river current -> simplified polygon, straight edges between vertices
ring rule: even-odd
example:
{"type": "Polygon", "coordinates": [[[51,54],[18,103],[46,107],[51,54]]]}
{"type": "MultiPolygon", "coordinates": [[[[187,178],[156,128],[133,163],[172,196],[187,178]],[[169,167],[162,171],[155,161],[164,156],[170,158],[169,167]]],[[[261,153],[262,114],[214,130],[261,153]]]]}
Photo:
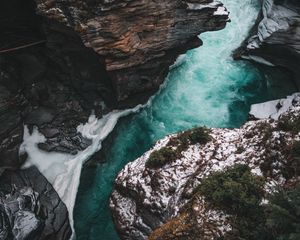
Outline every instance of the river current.
{"type": "Polygon", "coordinates": [[[230,12],[231,21],[224,30],[202,34],[201,38],[205,44],[201,47],[190,51],[179,58],[176,64],[171,70],[161,91],[151,100],[150,104],[138,112],[120,120],[120,121],[105,144],[111,146],[105,148],[105,163],[83,169],[81,176],[81,181],[74,211],[74,219],[77,240],[119,240],[114,228],[108,205],[109,196],[112,190],[114,180],[118,172],[130,161],[134,160],[150,148],[159,139],[169,134],[197,126],[204,125],[208,127],[224,127],[228,128],[241,126],[247,119],[251,104],[287,96],[295,90],[291,81],[277,68],[261,69],[246,61],[234,61],[231,56],[233,50],[237,48],[246,37],[249,30],[256,20],[260,8],[258,0],[221,0],[230,12]]]}

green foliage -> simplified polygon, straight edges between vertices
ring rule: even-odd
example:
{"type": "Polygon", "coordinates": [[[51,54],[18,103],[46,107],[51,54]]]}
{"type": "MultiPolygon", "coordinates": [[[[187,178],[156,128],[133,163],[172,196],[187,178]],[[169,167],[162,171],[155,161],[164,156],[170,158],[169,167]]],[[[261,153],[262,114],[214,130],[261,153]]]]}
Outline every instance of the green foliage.
{"type": "Polygon", "coordinates": [[[286,149],[287,153],[287,158],[285,163],[283,164],[282,165],[282,172],[283,176],[287,179],[291,179],[292,178],[300,175],[300,141],[295,141],[291,146],[286,149]]]}
{"type": "Polygon", "coordinates": [[[277,128],[280,130],[288,132],[292,132],[292,133],[296,134],[300,132],[300,115],[296,116],[292,115],[285,115],[280,118],[278,122],[277,128]]]}
{"type": "MultiPolygon", "coordinates": [[[[264,184],[263,179],[252,174],[248,166],[238,164],[221,172],[217,172],[212,174],[202,181],[201,185],[197,188],[195,194],[199,194],[203,195],[208,203],[230,215],[229,218],[233,230],[227,233],[222,239],[227,240],[296,240],[300,239],[300,182],[289,189],[280,189],[268,198],[269,203],[265,204],[261,204],[264,194],[263,188],[264,184]]],[[[293,147],[295,156],[299,157],[300,144],[296,143],[293,147]]]]}
{"type": "Polygon", "coordinates": [[[177,159],[177,156],[176,151],[169,147],[164,147],[159,150],[155,151],[152,152],[146,163],[146,167],[151,168],[158,168],[164,166],[164,165],[177,159]]]}
{"type": "Polygon", "coordinates": [[[198,127],[178,134],[177,136],[171,138],[168,143],[166,147],[152,153],[146,163],[146,167],[151,168],[158,168],[177,159],[182,157],[181,152],[186,150],[190,144],[194,144],[198,143],[201,144],[205,144],[212,139],[209,133],[209,129],[202,127],[198,127]]]}
{"type": "Polygon", "coordinates": [[[189,139],[192,144],[204,144],[208,143],[211,139],[210,135],[209,134],[209,130],[207,128],[203,127],[198,127],[200,128],[196,128],[190,131],[189,139]]]}
{"type": "Polygon", "coordinates": [[[271,138],[272,136],[273,131],[273,127],[267,122],[261,122],[257,124],[257,128],[263,135],[262,141],[265,142],[271,138]]]}
{"type": "Polygon", "coordinates": [[[205,196],[206,200],[211,203],[215,206],[224,210],[228,213],[236,214],[242,216],[251,215],[255,214],[258,209],[258,206],[262,198],[263,194],[263,189],[264,183],[263,179],[252,174],[249,167],[245,165],[238,164],[231,168],[229,168],[222,172],[217,172],[210,175],[210,176],[203,180],[201,184],[197,189],[198,192],[205,196]]]}
{"type": "Polygon", "coordinates": [[[178,138],[183,142],[189,141],[191,144],[195,144],[199,143],[200,144],[204,144],[208,143],[211,139],[210,134],[209,136],[210,130],[205,127],[197,127],[199,128],[194,128],[179,135],[178,138]]]}
{"type": "Polygon", "coordinates": [[[180,133],[175,137],[171,138],[168,144],[170,146],[176,146],[179,152],[186,150],[190,144],[205,144],[212,140],[212,139],[209,133],[210,133],[210,130],[205,127],[197,127],[184,132],[180,133]]]}
{"type": "Polygon", "coordinates": [[[291,190],[285,190],[281,189],[276,193],[270,197],[270,202],[265,208],[266,223],[266,227],[268,234],[272,236],[272,239],[277,240],[300,240],[300,183],[295,188],[291,190]]]}
{"type": "Polygon", "coordinates": [[[229,168],[228,168],[222,172],[217,172],[212,174],[202,181],[201,185],[197,188],[197,192],[204,196],[207,202],[211,203],[215,207],[222,210],[226,213],[232,216],[230,220],[233,230],[223,238],[229,240],[244,239],[264,239],[258,237],[261,233],[260,229],[264,218],[258,218],[256,222],[254,220],[263,210],[260,204],[264,193],[263,189],[264,183],[264,179],[252,174],[250,168],[246,165],[238,164],[229,168]]]}

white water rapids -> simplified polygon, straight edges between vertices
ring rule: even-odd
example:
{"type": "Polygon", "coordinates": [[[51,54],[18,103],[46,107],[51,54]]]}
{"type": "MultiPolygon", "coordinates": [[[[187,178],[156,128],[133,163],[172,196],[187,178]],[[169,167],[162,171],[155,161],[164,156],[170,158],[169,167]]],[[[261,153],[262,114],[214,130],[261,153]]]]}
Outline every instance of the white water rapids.
{"type": "Polygon", "coordinates": [[[80,179],[81,170],[84,163],[88,159],[96,152],[100,150],[104,139],[111,133],[120,118],[139,111],[143,105],[139,105],[132,109],[122,110],[117,110],[113,111],[99,119],[96,118],[95,115],[91,115],[87,123],[78,126],[77,130],[85,137],[92,140],[92,144],[87,148],[76,155],[72,155],[54,152],[50,153],[40,150],[36,144],[44,142],[47,140],[35,127],[31,135],[28,129],[25,125],[24,137],[24,141],[21,147],[21,151],[26,151],[28,155],[27,163],[22,167],[26,168],[32,166],[36,166],[52,185],[62,200],[66,204],[69,214],[69,218],[74,237],[73,211],[80,179]]]}

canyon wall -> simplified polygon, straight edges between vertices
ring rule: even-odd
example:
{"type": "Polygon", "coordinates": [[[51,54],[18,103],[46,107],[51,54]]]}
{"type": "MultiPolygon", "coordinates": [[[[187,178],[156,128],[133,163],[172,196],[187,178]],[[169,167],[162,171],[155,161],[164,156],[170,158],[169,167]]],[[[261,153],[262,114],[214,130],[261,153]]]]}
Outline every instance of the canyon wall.
{"type": "Polygon", "coordinates": [[[201,42],[197,37],[200,33],[224,28],[228,18],[228,14],[220,2],[211,0],[188,1],[184,0],[165,0],[161,1],[147,0],[84,1],[65,0],[61,1],[49,0],[51,1],[37,0],[37,13],[50,19],[54,19],[74,29],[82,39],[83,43],[105,58],[106,68],[116,92],[116,96],[120,106],[132,106],[145,101],[156,91],[167,75],[169,66],[173,63],[178,55],[189,49],[200,46],[201,42]]]}
{"type": "Polygon", "coordinates": [[[247,59],[271,66],[280,66],[289,69],[295,76],[295,81],[299,89],[300,85],[300,72],[299,68],[300,62],[300,5],[299,1],[289,0],[280,1],[272,0],[262,0],[262,9],[255,25],[251,30],[249,38],[245,40],[244,44],[234,54],[235,58],[239,59],[240,58],[247,59]]]}
{"type": "Polygon", "coordinates": [[[30,134],[35,126],[45,136],[45,141],[37,146],[44,151],[66,153],[74,155],[88,147],[92,143],[76,130],[79,125],[86,122],[92,111],[100,118],[114,108],[125,108],[146,102],[150,96],[154,94],[166,76],[169,69],[178,55],[202,44],[197,35],[203,32],[223,29],[228,21],[228,13],[220,2],[211,0],[171,1],[138,0],[94,1],[13,0],[0,2],[1,17],[0,22],[1,35],[0,40],[0,110],[1,114],[0,139],[0,173],[6,185],[0,189],[0,206],[5,207],[10,198],[15,204],[27,202],[27,198],[33,199],[28,206],[1,212],[2,221],[0,225],[1,235],[6,239],[12,237],[21,238],[25,236],[31,239],[42,239],[47,236],[51,239],[68,239],[71,233],[70,224],[66,218],[67,210],[49,183],[37,170],[20,170],[28,156],[26,152],[19,150],[23,141],[24,125],[28,126],[30,134]],[[44,196],[40,202],[33,201],[35,197],[44,195],[47,188],[51,193],[47,203],[44,196]],[[18,227],[27,222],[29,217],[32,221],[28,229],[19,230],[18,227]],[[43,211],[37,210],[35,206],[43,206],[43,211]],[[15,213],[21,216],[17,219],[15,213]]]}

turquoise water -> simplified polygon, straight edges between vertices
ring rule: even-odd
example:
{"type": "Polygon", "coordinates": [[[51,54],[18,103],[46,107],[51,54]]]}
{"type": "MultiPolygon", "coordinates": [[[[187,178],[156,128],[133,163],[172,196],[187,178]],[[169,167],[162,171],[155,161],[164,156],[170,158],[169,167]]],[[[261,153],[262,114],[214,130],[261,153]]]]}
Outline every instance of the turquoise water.
{"type": "Polygon", "coordinates": [[[150,105],[137,114],[131,116],[121,120],[110,137],[109,142],[110,148],[105,150],[105,163],[97,167],[88,167],[83,170],[81,177],[81,182],[74,211],[77,239],[92,240],[114,240],[119,239],[114,229],[108,206],[108,201],[116,175],[126,163],[133,160],[149,149],[157,140],[168,134],[196,126],[203,125],[210,127],[238,127],[246,121],[248,112],[251,104],[285,96],[294,91],[293,85],[288,80],[279,70],[273,69],[263,72],[250,63],[242,61],[233,61],[231,57],[232,51],[237,48],[246,36],[250,26],[254,24],[258,11],[258,0],[222,0],[230,12],[231,23],[222,31],[206,33],[201,35],[204,44],[201,48],[190,51],[183,58],[182,64],[171,70],[164,87],[159,94],[155,97],[150,105]]]}

